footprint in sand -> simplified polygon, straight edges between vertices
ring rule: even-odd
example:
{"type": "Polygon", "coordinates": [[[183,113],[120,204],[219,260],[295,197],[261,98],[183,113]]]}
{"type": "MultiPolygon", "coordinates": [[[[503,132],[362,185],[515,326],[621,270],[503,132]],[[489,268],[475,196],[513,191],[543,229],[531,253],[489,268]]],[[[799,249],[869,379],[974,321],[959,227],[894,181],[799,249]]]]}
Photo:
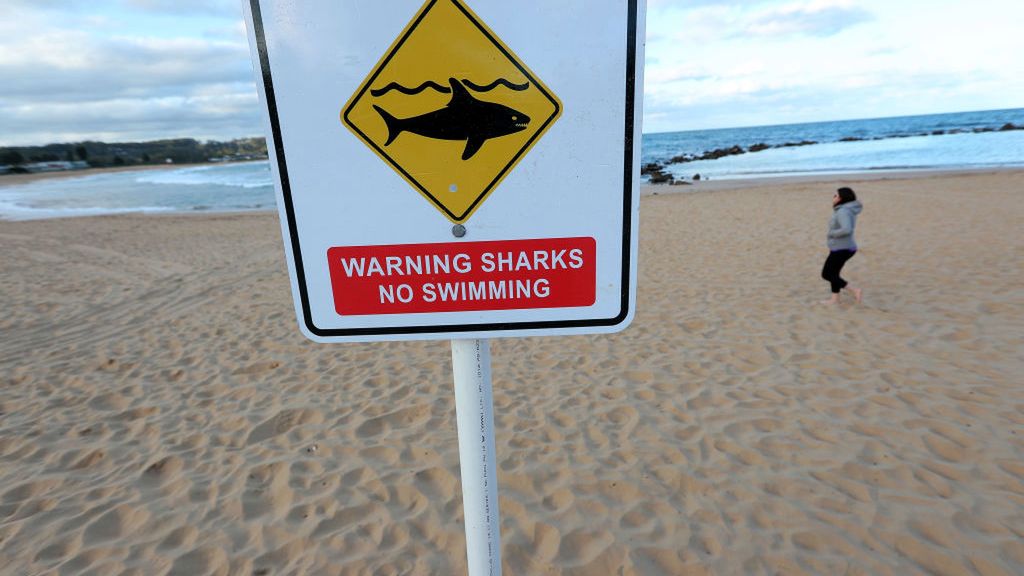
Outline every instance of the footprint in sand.
{"type": "Polygon", "coordinates": [[[324,420],[323,413],[318,410],[306,409],[289,409],[280,412],[270,419],[265,421],[252,430],[246,441],[246,445],[252,445],[287,432],[296,427],[313,424],[321,424],[324,420]]]}

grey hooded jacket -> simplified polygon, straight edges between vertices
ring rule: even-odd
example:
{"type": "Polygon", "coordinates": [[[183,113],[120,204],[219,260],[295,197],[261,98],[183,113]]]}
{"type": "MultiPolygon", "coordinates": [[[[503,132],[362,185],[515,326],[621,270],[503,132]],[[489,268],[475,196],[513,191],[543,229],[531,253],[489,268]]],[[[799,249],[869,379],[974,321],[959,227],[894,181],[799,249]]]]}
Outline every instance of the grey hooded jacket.
{"type": "Polygon", "coordinates": [[[864,209],[860,201],[853,201],[836,206],[829,224],[827,236],[827,243],[830,251],[847,250],[856,250],[857,246],[854,237],[854,232],[857,215],[864,209]]]}

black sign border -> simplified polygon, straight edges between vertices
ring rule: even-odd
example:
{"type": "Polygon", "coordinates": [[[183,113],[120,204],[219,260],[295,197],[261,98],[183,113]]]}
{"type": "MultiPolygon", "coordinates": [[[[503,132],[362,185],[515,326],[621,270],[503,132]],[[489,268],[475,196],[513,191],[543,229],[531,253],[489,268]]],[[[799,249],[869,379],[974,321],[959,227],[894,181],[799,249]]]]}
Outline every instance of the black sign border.
{"type": "MultiPolygon", "coordinates": [[[[262,78],[283,197],[302,311],[304,325],[311,334],[321,338],[344,337],[423,335],[443,333],[456,333],[546,330],[568,328],[607,327],[619,325],[628,317],[630,301],[631,241],[632,236],[633,168],[635,117],[636,68],[638,0],[628,0],[626,83],[625,94],[624,168],[622,263],[619,313],[612,318],[576,320],[493,323],[424,325],[337,329],[317,327],[313,322],[292,197],[283,141],[259,0],[249,0],[260,67],[259,72],[262,78]]],[[[458,5],[459,0],[451,0],[458,5]]]]}

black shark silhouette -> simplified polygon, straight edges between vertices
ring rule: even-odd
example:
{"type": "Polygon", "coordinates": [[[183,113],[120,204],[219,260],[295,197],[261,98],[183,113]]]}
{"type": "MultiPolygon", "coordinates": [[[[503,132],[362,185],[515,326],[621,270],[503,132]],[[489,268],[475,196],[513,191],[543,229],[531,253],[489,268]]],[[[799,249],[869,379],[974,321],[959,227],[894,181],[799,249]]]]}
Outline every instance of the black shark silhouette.
{"type": "Polygon", "coordinates": [[[397,118],[378,106],[372,106],[381,116],[387,125],[388,137],[385,146],[389,145],[403,132],[409,132],[433,139],[450,140],[467,140],[461,159],[466,160],[472,158],[487,140],[515,133],[524,130],[531,120],[527,115],[503,105],[479,100],[473,97],[457,79],[450,77],[449,82],[452,92],[452,98],[444,108],[418,116],[402,119],[397,118]]]}

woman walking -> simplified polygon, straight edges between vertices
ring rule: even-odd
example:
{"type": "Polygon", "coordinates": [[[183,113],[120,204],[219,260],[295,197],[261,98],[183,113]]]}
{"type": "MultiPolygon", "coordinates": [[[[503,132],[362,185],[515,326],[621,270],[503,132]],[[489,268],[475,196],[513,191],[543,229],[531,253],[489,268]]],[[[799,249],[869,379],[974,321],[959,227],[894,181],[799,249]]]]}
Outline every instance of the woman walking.
{"type": "Polygon", "coordinates": [[[833,214],[828,227],[827,244],[830,251],[821,273],[822,278],[831,284],[832,297],[822,303],[833,305],[839,303],[841,290],[846,289],[850,291],[858,304],[862,299],[862,290],[852,286],[839,275],[846,262],[856,254],[857,248],[854,236],[857,215],[862,211],[863,206],[856,198],[854,191],[846,186],[838,189],[833,198],[833,214]]]}

